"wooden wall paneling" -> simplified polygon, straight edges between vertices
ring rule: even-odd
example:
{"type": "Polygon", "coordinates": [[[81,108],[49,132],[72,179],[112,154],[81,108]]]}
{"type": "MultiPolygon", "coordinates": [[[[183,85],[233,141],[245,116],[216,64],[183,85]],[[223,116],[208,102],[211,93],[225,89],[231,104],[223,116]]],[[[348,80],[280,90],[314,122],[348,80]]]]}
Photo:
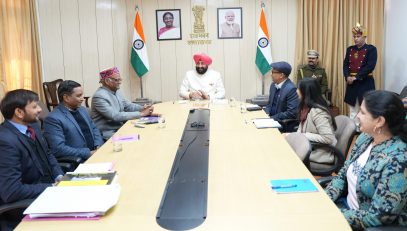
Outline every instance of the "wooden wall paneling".
{"type": "Polygon", "coordinates": [[[185,73],[189,70],[193,69],[195,66],[192,60],[191,47],[188,43],[188,40],[191,40],[190,35],[192,33],[191,26],[194,22],[194,18],[191,9],[191,0],[175,0],[174,5],[181,9],[181,14],[182,36],[182,40],[178,40],[174,43],[176,43],[176,49],[177,53],[176,60],[176,93],[176,99],[180,99],[179,94],[179,89],[184,77],[185,77],[185,73]]]}
{"type": "Polygon", "coordinates": [[[78,11],[78,1],[60,1],[61,25],[61,30],[63,47],[64,65],[64,75],[66,80],[73,80],[79,83],[83,82],[82,64],[82,60],[81,56],[82,52],[81,50],[80,27],[78,11]]]}
{"type": "Polygon", "coordinates": [[[160,56],[159,43],[156,38],[156,21],[155,10],[158,9],[158,4],[157,0],[154,1],[146,0],[143,3],[143,12],[142,19],[145,37],[146,37],[150,66],[150,70],[143,78],[144,96],[154,100],[163,100],[162,95],[162,83],[163,73],[161,73],[160,62],[160,56]]]}
{"type": "Polygon", "coordinates": [[[242,12],[243,16],[243,39],[240,45],[241,54],[240,57],[241,67],[240,65],[241,81],[240,85],[241,91],[241,96],[240,100],[244,101],[249,98],[255,97],[258,93],[256,89],[256,82],[261,79],[261,73],[257,69],[255,62],[257,37],[258,29],[259,17],[261,16],[256,15],[256,9],[255,5],[251,2],[245,1],[241,1],[242,12]]]}
{"type": "Polygon", "coordinates": [[[51,81],[60,78],[64,78],[64,67],[61,29],[60,12],[59,1],[51,0],[38,0],[37,4],[39,22],[39,26],[40,42],[43,76],[43,81],[51,81]]]}
{"type": "MultiPolygon", "coordinates": [[[[127,35],[129,26],[130,28],[132,24],[127,21],[126,14],[126,0],[112,0],[112,18],[113,40],[115,66],[117,66],[120,72],[122,79],[121,89],[126,96],[130,96],[132,91],[129,78],[129,71],[128,66],[129,66],[131,43],[131,39],[129,42],[127,35]]],[[[130,101],[134,99],[129,98],[130,101]]]]}
{"type": "MultiPolygon", "coordinates": [[[[177,95],[176,67],[177,57],[176,40],[162,40],[159,42],[160,62],[160,70],[162,74],[161,83],[161,99],[172,100],[177,99],[177,95]]],[[[175,9],[174,0],[158,0],[158,9],[175,9]]],[[[162,20],[162,18],[158,18],[157,20],[162,20]]],[[[180,16],[182,17],[182,11],[180,16]]],[[[182,18],[181,22],[182,24],[182,18]]]]}
{"type": "Polygon", "coordinates": [[[78,0],[79,18],[80,29],[81,57],[83,69],[83,87],[85,96],[92,96],[99,86],[99,69],[100,71],[98,60],[98,48],[97,46],[98,42],[96,26],[97,26],[96,19],[96,4],[95,0],[78,0]]]}
{"type": "Polygon", "coordinates": [[[98,39],[99,65],[100,70],[102,70],[113,67],[115,65],[114,54],[113,32],[112,17],[112,4],[111,0],[96,0],[96,21],[97,35],[98,39]]]}

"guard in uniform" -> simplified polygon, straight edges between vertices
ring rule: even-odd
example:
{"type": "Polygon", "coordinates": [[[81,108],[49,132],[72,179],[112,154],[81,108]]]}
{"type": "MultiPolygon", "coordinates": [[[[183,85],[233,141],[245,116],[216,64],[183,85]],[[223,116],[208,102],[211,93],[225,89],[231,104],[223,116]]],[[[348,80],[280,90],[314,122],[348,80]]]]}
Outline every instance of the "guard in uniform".
{"type": "Polygon", "coordinates": [[[377,50],[375,46],[366,43],[367,30],[358,23],[352,30],[355,45],[351,46],[347,48],[345,58],[344,57],[343,70],[344,76],[346,83],[346,91],[344,101],[349,105],[350,117],[352,119],[358,124],[356,116],[357,114],[365,92],[376,89],[373,76],[373,71],[376,65],[377,59],[377,50]]]}
{"type": "Polygon", "coordinates": [[[306,77],[308,77],[315,78],[319,84],[320,85],[323,96],[325,99],[326,92],[328,88],[327,75],[325,69],[326,68],[323,68],[318,65],[319,57],[319,53],[315,50],[309,50],[307,53],[308,60],[308,64],[300,65],[297,72],[297,82],[306,77]]]}

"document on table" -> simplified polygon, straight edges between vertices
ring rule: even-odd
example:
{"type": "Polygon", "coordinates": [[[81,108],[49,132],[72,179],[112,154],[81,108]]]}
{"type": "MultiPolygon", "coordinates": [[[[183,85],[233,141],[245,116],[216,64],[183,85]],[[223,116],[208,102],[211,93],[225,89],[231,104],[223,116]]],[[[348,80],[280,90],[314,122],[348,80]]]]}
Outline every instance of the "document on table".
{"type": "Polygon", "coordinates": [[[281,126],[278,122],[271,118],[256,118],[258,119],[253,119],[253,122],[257,129],[265,128],[281,128],[281,126]]]}
{"type": "Polygon", "coordinates": [[[117,183],[112,185],[96,186],[85,186],[79,187],[75,186],[59,187],[48,187],[23,213],[31,217],[29,218],[50,217],[92,217],[104,215],[107,211],[117,203],[121,189],[117,183]]]}
{"type": "Polygon", "coordinates": [[[75,170],[74,172],[77,173],[99,173],[111,171],[113,170],[114,163],[112,162],[103,162],[101,163],[83,163],[78,166],[75,170]]]}

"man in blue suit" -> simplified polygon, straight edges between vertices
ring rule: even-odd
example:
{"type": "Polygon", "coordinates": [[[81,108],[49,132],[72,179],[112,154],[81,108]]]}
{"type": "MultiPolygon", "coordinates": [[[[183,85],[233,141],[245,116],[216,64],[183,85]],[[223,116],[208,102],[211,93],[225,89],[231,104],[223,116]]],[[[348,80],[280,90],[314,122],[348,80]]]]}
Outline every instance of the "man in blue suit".
{"type": "Polygon", "coordinates": [[[47,117],[44,122],[44,135],[50,146],[52,154],[58,157],[61,156],[78,156],[85,160],[89,158],[103,142],[100,132],[92,121],[86,108],[81,106],[84,100],[83,94],[83,90],[80,84],[71,80],[62,81],[58,88],[58,96],[60,103],[47,117]]]}
{"type": "MultiPolygon", "coordinates": [[[[47,188],[60,179],[63,173],[54,156],[49,153],[48,147],[42,135],[39,127],[37,123],[41,108],[38,104],[39,99],[37,94],[32,91],[21,89],[8,92],[4,97],[0,104],[1,112],[6,120],[0,127],[0,205],[26,199],[31,199],[35,198],[47,188]]],[[[6,218],[11,227],[17,225],[22,216],[22,210],[20,213],[8,214],[6,218]]]]}
{"type": "Polygon", "coordinates": [[[270,87],[269,98],[269,102],[264,111],[273,119],[282,123],[283,127],[280,131],[286,132],[294,131],[294,127],[298,124],[297,119],[299,101],[298,96],[296,92],[296,88],[292,81],[288,78],[290,74],[292,69],[290,65],[286,62],[276,62],[271,64],[271,77],[273,81],[270,87]]]}

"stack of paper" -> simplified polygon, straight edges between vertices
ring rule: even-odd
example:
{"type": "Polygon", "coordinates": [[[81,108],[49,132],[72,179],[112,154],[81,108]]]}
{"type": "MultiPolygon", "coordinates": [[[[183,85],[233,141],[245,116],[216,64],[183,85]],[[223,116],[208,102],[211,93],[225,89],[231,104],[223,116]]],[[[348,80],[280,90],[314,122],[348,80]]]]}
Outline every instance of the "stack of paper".
{"type": "Polygon", "coordinates": [[[253,122],[257,129],[258,128],[281,128],[281,125],[276,121],[271,118],[257,118],[259,119],[254,119],[253,122]]]}
{"type": "Polygon", "coordinates": [[[114,163],[112,162],[104,162],[102,163],[83,163],[78,166],[75,170],[74,172],[77,173],[98,173],[112,171],[113,169],[114,163]]]}
{"type": "Polygon", "coordinates": [[[29,215],[30,218],[53,217],[95,217],[104,215],[107,211],[117,203],[121,190],[118,184],[113,185],[95,186],[88,186],[78,187],[74,186],[68,187],[48,187],[24,212],[25,215],[29,215]]]}
{"type": "Polygon", "coordinates": [[[81,186],[102,185],[106,185],[111,184],[113,183],[116,176],[116,171],[110,171],[112,172],[90,173],[80,173],[70,172],[66,173],[58,184],[58,186],[81,186]]]}

